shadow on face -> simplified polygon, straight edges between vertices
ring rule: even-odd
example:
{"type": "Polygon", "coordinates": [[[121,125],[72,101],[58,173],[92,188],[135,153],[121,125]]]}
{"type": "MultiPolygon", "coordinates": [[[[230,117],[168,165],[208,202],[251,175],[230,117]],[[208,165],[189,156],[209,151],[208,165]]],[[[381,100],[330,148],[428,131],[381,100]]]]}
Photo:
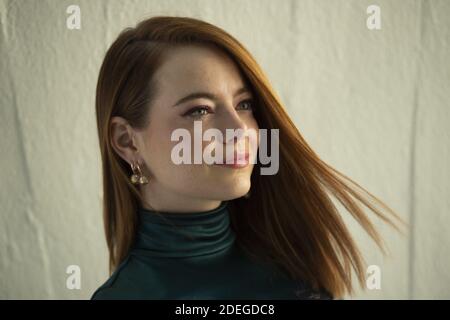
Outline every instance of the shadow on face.
{"type": "MultiPolygon", "coordinates": [[[[144,144],[139,150],[151,177],[151,182],[146,186],[148,194],[152,194],[153,202],[164,199],[168,201],[186,201],[190,199],[229,200],[245,195],[250,190],[250,177],[254,166],[252,161],[245,166],[231,166],[203,163],[194,165],[195,136],[194,131],[195,123],[200,124],[203,132],[213,128],[219,130],[223,137],[222,144],[227,142],[227,129],[257,130],[258,126],[253,113],[254,104],[252,91],[245,81],[236,65],[225,53],[213,47],[192,45],[175,48],[165,57],[165,61],[154,75],[154,79],[157,84],[156,97],[149,109],[149,126],[138,134],[144,144]],[[172,150],[180,141],[171,141],[172,133],[179,128],[190,134],[190,152],[191,164],[175,164],[172,157],[172,150]]],[[[250,153],[250,159],[254,159],[257,154],[252,152],[248,138],[243,140],[231,138],[232,145],[243,145],[245,152],[250,153]]],[[[200,146],[202,153],[211,141],[203,141],[201,136],[200,146]]],[[[227,154],[229,149],[224,148],[224,162],[227,154]]]]}

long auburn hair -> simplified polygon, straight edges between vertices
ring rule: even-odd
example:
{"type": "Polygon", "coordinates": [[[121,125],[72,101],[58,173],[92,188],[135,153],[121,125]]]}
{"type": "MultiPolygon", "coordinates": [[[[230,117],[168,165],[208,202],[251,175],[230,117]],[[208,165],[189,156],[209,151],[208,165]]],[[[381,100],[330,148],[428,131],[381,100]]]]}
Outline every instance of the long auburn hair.
{"type": "Polygon", "coordinates": [[[335,298],[353,293],[352,272],[356,274],[361,286],[365,280],[365,265],[364,260],[331,198],[337,199],[385,253],[383,241],[359,204],[364,204],[378,217],[400,231],[393,219],[404,224],[397,214],[380,200],[349,178],[323,162],[308,145],[290,118],[263,71],[252,56],[237,39],[218,27],[204,21],[187,17],[156,16],[142,21],[133,28],[125,28],[107,51],[99,73],[96,95],[96,113],[103,174],[103,214],[106,239],[109,252],[110,274],[126,258],[133,244],[138,224],[136,210],[143,201],[139,188],[128,180],[132,173],[129,164],[114,152],[111,143],[110,120],[113,116],[124,117],[134,128],[145,128],[150,103],[155,95],[156,80],[152,76],[163,61],[166,52],[183,45],[211,44],[225,52],[234,61],[253,90],[256,101],[254,115],[260,128],[279,129],[279,172],[274,175],[259,175],[259,163],[255,164],[251,179],[251,198],[240,198],[229,201],[231,225],[235,232],[237,242],[251,257],[275,263],[294,279],[306,281],[315,289],[325,289],[335,298]]]}

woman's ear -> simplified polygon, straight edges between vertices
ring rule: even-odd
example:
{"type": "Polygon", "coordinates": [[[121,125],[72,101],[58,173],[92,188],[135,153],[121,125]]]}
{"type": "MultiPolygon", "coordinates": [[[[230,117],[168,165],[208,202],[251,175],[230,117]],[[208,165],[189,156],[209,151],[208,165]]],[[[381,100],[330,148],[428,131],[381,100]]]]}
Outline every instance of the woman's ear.
{"type": "Polygon", "coordinates": [[[136,153],[138,149],[135,143],[134,132],[128,121],[121,117],[116,116],[111,118],[110,126],[111,134],[111,143],[112,147],[119,156],[131,165],[133,161],[137,161],[136,157],[136,153]]]}

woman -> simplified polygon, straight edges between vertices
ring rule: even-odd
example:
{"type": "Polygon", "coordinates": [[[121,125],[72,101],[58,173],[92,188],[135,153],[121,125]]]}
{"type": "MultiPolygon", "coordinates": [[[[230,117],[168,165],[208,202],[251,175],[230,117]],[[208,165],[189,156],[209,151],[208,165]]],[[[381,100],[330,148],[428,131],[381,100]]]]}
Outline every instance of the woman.
{"type": "MultiPolygon", "coordinates": [[[[324,163],[306,143],[289,117],[262,70],[248,51],[233,37],[214,25],[193,18],[164,16],[151,18],[123,31],[106,53],[99,75],[96,100],[97,121],[103,168],[104,208],[104,225],[110,256],[110,278],[93,294],[92,299],[324,299],[337,298],[352,292],[351,273],[353,268],[362,285],[365,273],[362,257],[327,192],[336,197],[379,245],[383,249],[380,237],[354,198],[370,208],[378,217],[395,226],[391,219],[369,201],[381,205],[392,217],[399,218],[387,206],[351,180],[324,163]],[[203,129],[216,129],[225,136],[226,129],[249,131],[279,129],[279,146],[271,134],[268,142],[279,154],[276,174],[261,174],[262,163],[251,161],[258,155],[249,149],[249,140],[244,135],[222,139],[221,144],[244,144],[244,164],[238,162],[239,153],[233,153],[231,164],[207,163],[175,164],[173,151],[179,141],[172,140],[174,131],[181,129],[193,135],[196,124],[200,123],[203,129]]],[[[205,150],[209,143],[202,141],[200,151],[205,150]]],[[[259,136],[257,148],[263,142],[259,136]]]]}

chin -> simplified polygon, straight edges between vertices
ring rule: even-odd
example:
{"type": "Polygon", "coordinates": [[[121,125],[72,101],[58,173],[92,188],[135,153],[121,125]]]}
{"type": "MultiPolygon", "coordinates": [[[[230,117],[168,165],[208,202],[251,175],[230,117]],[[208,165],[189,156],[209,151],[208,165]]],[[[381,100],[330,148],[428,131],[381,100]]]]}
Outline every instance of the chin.
{"type": "Polygon", "coordinates": [[[246,180],[248,181],[237,181],[233,184],[224,186],[221,190],[221,196],[222,200],[231,200],[236,199],[242,197],[248,193],[250,189],[251,184],[250,183],[250,179],[246,180]]]}

